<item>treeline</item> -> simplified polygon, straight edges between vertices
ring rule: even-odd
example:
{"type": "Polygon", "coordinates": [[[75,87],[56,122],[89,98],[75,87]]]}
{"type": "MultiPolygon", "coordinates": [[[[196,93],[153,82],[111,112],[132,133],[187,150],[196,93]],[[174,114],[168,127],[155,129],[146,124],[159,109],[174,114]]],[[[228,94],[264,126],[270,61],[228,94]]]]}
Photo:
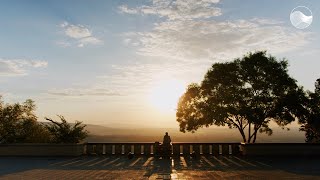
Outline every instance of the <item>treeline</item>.
{"type": "Polygon", "coordinates": [[[50,122],[46,123],[39,123],[35,114],[36,105],[34,101],[29,99],[22,103],[15,103],[11,104],[2,102],[2,98],[0,95],[0,144],[15,143],[78,143],[87,137],[88,133],[85,129],[85,125],[77,121],[72,125],[67,122],[63,116],[58,116],[61,122],[55,121],[49,118],[44,118],[50,122]]]}

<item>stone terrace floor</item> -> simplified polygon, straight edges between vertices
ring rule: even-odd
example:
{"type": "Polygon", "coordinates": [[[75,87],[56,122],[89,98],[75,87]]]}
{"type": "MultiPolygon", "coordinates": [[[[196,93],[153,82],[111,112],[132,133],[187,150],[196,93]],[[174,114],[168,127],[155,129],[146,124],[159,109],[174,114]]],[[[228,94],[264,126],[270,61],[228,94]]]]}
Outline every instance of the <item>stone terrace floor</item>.
{"type": "Polygon", "coordinates": [[[123,156],[84,156],[76,158],[48,157],[0,157],[0,179],[94,179],[186,179],[241,179],[320,179],[320,158],[275,158],[251,158],[239,156],[202,156],[195,159],[187,157],[179,157],[171,159],[156,159],[144,156],[134,158],[130,160],[123,156]]]}

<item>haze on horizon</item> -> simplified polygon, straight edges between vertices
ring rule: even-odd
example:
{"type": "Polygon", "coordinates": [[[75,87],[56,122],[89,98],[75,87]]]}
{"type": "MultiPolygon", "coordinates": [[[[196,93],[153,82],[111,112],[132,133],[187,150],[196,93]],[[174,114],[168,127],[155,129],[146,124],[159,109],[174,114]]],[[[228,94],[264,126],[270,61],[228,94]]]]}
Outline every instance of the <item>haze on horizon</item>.
{"type": "Polygon", "coordinates": [[[200,81],[212,63],[222,61],[228,61],[252,51],[265,50],[279,58],[287,58],[289,62],[289,74],[297,80],[298,84],[309,90],[313,90],[315,80],[320,77],[319,69],[320,43],[319,38],[320,28],[319,15],[320,2],[315,0],[304,1],[296,0],[270,0],[265,2],[244,0],[171,0],[89,1],[85,0],[73,1],[35,1],[12,0],[2,2],[0,9],[0,18],[2,26],[0,32],[0,92],[6,102],[21,102],[29,98],[35,100],[38,107],[37,112],[40,122],[45,117],[56,118],[56,114],[63,115],[70,121],[78,120],[88,124],[98,124],[113,127],[164,127],[179,128],[175,118],[175,110],[177,101],[184,91],[188,83],[200,81]],[[313,13],[314,20],[311,26],[302,30],[296,29],[291,25],[289,16],[292,9],[301,5],[308,6],[313,13]]]}

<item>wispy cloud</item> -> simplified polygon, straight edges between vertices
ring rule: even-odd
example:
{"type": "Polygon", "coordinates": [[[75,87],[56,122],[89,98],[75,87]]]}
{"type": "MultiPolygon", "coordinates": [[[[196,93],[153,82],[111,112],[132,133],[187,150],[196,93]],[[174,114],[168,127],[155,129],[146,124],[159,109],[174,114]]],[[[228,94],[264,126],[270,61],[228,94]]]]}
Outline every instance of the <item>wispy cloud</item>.
{"type": "Polygon", "coordinates": [[[48,66],[48,62],[47,61],[33,60],[14,59],[13,59],[0,59],[0,76],[21,76],[26,75],[28,74],[27,70],[30,68],[43,68],[48,66]]]}
{"type": "Polygon", "coordinates": [[[284,22],[263,18],[242,19],[234,20],[215,20],[215,16],[219,16],[223,13],[218,7],[219,0],[152,0],[152,4],[131,8],[126,5],[118,7],[122,13],[147,15],[150,14],[165,18],[159,23],[155,23],[153,29],[148,32],[132,32],[125,34],[124,41],[127,45],[140,44],[137,53],[144,56],[162,57],[168,59],[176,59],[188,61],[201,61],[224,60],[239,56],[249,51],[262,50],[268,50],[272,53],[280,53],[295,50],[306,45],[310,42],[311,33],[304,31],[297,31],[290,27],[285,26],[284,22]]]}
{"type": "Polygon", "coordinates": [[[88,89],[82,88],[70,88],[66,89],[57,89],[49,90],[47,93],[51,95],[60,96],[78,97],[87,96],[121,96],[121,94],[117,92],[108,89],[92,88],[86,88],[88,89]]]}
{"type": "Polygon", "coordinates": [[[70,41],[74,41],[75,44],[79,47],[83,47],[87,45],[96,45],[101,44],[104,42],[103,41],[93,35],[91,30],[87,27],[83,25],[78,24],[78,25],[71,24],[67,22],[64,22],[59,26],[64,29],[63,30],[66,37],[68,37],[68,39],[69,41],[60,41],[57,43],[65,47],[68,46],[69,46],[73,43],[69,42],[70,41]]]}
{"type": "Polygon", "coordinates": [[[120,12],[124,13],[133,14],[156,15],[162,17],[166,17],[171,20],[182,20],[180,19],[187,20],[201,18],[209,18],[215,16],[221,16],[221,9],[215,6],[218,2],[219,4],[219,0],[152,0],[150,5],[145,5],[140,7],[130,8],[126,5],[119,6],[120,12]]]}

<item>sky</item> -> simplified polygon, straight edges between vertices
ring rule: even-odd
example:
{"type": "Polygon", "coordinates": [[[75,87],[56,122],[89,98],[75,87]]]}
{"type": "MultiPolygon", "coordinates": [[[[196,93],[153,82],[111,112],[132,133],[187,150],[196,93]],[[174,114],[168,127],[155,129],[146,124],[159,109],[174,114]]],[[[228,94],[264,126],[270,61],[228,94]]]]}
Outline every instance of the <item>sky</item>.
{"type": "Polygon", "coordinates": [[[70,122],[77,120],[92,124],[98,124],[116,127],[179,127],[174,117],[177,100],[190,82],[200,82],[211,64],[218,62],[225,62],[257,50],[264,50],[280,59],[285,58],[290,62],[289,73],[302,86],[307,90],[313,90],[315,80],[320,77],[320,43],[319,39],[320,33],[320,1],[316,0],[193,0],[103,0],[57,0],[53,1],[31,0],[1,0],[0,13],[0,93],[6,102],[21,102],[30,98],[36,102],[38,119],[42,121],[44,117],[57,118],[56,115],[63,115],[70,122]],[[290,23],[290,13],[296,6],[306,6],[312,11],[313,21],[307,29],[297,29],[290,23]]]}

